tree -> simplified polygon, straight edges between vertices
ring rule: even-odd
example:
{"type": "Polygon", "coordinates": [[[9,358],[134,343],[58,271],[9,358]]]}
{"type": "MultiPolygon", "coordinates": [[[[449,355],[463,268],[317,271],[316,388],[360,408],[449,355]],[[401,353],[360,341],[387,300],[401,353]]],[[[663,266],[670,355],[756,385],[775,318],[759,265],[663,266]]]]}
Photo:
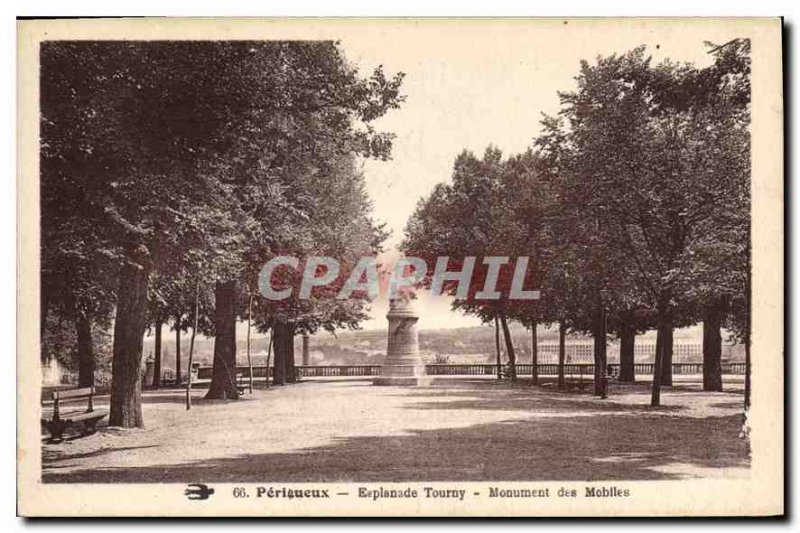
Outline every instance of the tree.
{"type": "MultiPolygon", "coordinates": [[[[516,382],[516,355],[508,324],[511,319],[514,305],[509,296],[515,261],[518,256],[527,255],[524,237],[528,228],[514,217],[508,197],[506,166],[499,149],[489,146],[480,160],[469,151],[462,152],[455,160],[451,184],[439,183],[429,197],[421,201],[407,224],[401,250],[408,255],[420,258],[430,265],[435,265],[439,257],[448,257],[447,270],[457,271],[463,269],[467,257],[475,257],[475,262],[466,292],[452,303],[454,309],[480,317],[486,323],[497,319],[502,330],[509,363],[509,378],[516,382]],[[498,267],[496,284],[499,298],[491,298],[481,293],[491,270],[485,260],[488,256],[505,257],[509,260],[498,267]]],[[[455,295],[459,287],[456,283],[448,281],[441,286],[444,293],[455,295]]],[[[433,280],[433,271],[429,268],[420,284],[430,287],[433,280]]]]}
{"type": "Polygon", "coordinates": [[[198,85],[186,86],[187,58],[194,57],[194,44],[177,44],[171,54],[164,43],[50,42],[42,46],[42,182],[71,190],[71,200],[65,207],[72,218],[86,222],[83,238],[97,243],[96,253],[118,269],[118,276],[107,275],[113,268],[99,269],[99,279],[117,280],[115,295],[116,307],[110,425],[142,426],[140,395],[141,340],[146,324],[147,286],[160,254],[177,253],[187,206],[217,200],[205,181],[197,179],[197,155],[219,140],[219,124],[203,109],[204,122],[195,124],[186,114],[186,101],[198,85]]]}
{"type": "Polygon", "coordinates": [[[115,294],[113,278],[104,277],[110,261],[102,252],[104,244],[95,238],[91,231],[91,220],[83,219],[70,210],[75,204],[74,194],[67,193],[68,185],[57,172],[49,172],[54,165],[43,156],[41,195],[42,210],[49,215],[42,218],[41,260],[42,350],[43,360],[56,356],[64,363],[63,348],[50,345],[45,341],[54,338],[47,329],[55,325],[72,327],[74,336],[74,356],[78,373],[78,386],[83,387],[93,386],[95,381],[96,356],[93,338],[95,330],[105,330],[109,325],[113,309],[111,303],[115,294]],[[56,317],[55,321],[48,320],[49,315],[56,317]]]}
{"type": "Polygon", "coordinates": [[[162,339],[163,321],[159,314],[154,321],[154,331],[155,335],[154,344],[154,360],[153,381],[150,385],[155,389],[160,388],[162,372],[162,339]]]}
{"type": "Polygon", "coordinates": [[[215,334],[213,372],[211,384],[206,398],[225,399],[235,399],[239,397],[236,380],[237,365],[236,358],[236,334],[235,330],[236,318],[236,310],[235,306],[237,285],[233,279],[225,282],[217,282],[215,290],[215,321],[216,329],[215,334]]]}
{"type": "Polygon", "coordinates": [[[286,317],[279,314],[274,323],[272,336],[273,340],[273,347],[275,355],[274,360],[273,385],[285,385],[287,380],[286,374],[287,374],[286,356],[288,349],[289,328],[285,318],[286,317]]]}
{"type": "MultiPolygon", "coordinates": [[[[614,310],[632,305],[636,298],[636,292],[631,280],[629,259],[613,244],[616,234],[613,227],[605,221],[609,209],[605,202],[596,202],[592,190],[593,185],[582,170],[579,146],[580,138],[565,125],[563,118],[544,117],[544,132],[536,141],[553,199],[552,212],[547,220],[549,226],[548,263],[544,285],[553,319],[576,331],[591,334],[594,341],[594,394],[604,398],[607,394],[607,348],[608,318],[614,310]]],[[[564,102],[570,98],[566,95],[561,95],[564,102]]]]}
{"type": "MultiPolygon", "coordinates": [[[[256,297],[252,310],[256,328],[263,333],[272,328],[275,334],[275,383],[293,382],[295,378],[292,352],[294,335],[314,333],[321,330],[333,332],[338,329],[356,329],[361,321],[368,318],[367,309],[370,295],[358,290],[345,300],[336,297],[362,257],[371,257],[379,252],[387,233],[371,219],[372,206],[366,193],[363,175],[357,167],[354,154],[346,154],[340,158],[327,160],[327,172],[308,177],[304,189],[314,192],[305,195],[307,216],[298,219],[289,231],[281,235],[280,244],[272,246],[298,258],[299,264],[296,270],[280,268],[273,274],[272,284],[293,289],[290,297],[280,301],[271,301],[256,297]],[[340,268],[334,280],[323,286],[314,287],[306,299],[298,294],[307,262],[322,256],[335,258],[340,268]]],[[[255,286],[262,260],[266,261],[271,256],[256,254],[257,259],[249,260],[248,278],[250,286],[255,286]]],[[[318,277],[325,274],[327,269],[319,264],[313,274],[318,277]]],[[[242,299],[243,308],[250,305],[248,299],[242,299]]]]}
{"type": "Polygon", "coordinates": [[[503,197],[509,219],[502,225],[517,228],[513,237],[519,241],[519,253],[528,255],[528,284],[539,289],[539,298],[534,300],[518,300],[511,302],[510,313],[513,319],[531,329],[532,385],[538,385],[538,348],[537,329],[540,324],[553,324],[563,318],[563,299],[571,297],[565,289],[562,270],[558,267],[558,241],[557,230],[560,205],[552,175],[549,171],[548,162],[530,149],[523,153],[510,157],[506,160],[502,183],[503,197]]]}
{"type": "Polygon", "coordinates": [[[721,297],[718,302],[710,302],[706,307],[703,319],[703,339],[702,343],[703,361],[703,390],[721,392],[723,388],[721,363],[722,349],[722,339],[721,330],[726,308],[726,301],[721,297]]]}
{"type": "Polygon", "coordinates": [[[146,280],[150,273],[152,267],[145,250],[140,250],[138,259],[133,251],[127,252],[139,261],[126,264],[121,271],[116,319],[114,324],[113,365],[111,396],[112,400],[109,418],[109,425],[128,427],[144,427],[141,405],[141,357],[144,331],[146,326],[147,285],[146,280]]]}
{"type": "Polygon", "coordinates": [[[635,383],[635,339],[637,334],[642,333],[652,328],[654,320],[651,313],[642,308],[627,308],[614,311],[610,317],[610,327],[616,334],[620,341],[620,369],[618,378],[619,382],[635,383]]]}
{"type": "MultiPolygon", "coordinates": [[[[280,61],[279,83],[283,102],[270,135],[243,147],[248,153],[234,157],[235,176],[244,181],[239,187],[242,212],[252,217],[252,223],[237,255],[242,262],[230,271],[229,278],[246,277],[250,280],[264,262],[279,251],[303,258],[313,247],[332,243],[326,236],[334,235],[338,244],[348,238],[357,240],[357,235],[333,232],[342,228],[342,223],[355,212],[369,211],[361,176],[355,170],[356,157],[388,158],[391,148],[391,135],[376,132],[369,124],[391,109],[398,107],[403,98],[398,93],[403,74],[387,79],[380,67],[368,78],[359,77],[357,71],[347,63],[333,44],[284,43],[274,52],[280,61]],[[268,143],[273,154],[268,162],[259,157],[262,143],[268,143]],[[340,205],[347,195],[357,200],[340,205]],[[332,195],[336,186],[342,190],[339,196],[332,195]],[[275,135],[285,142],[274,145],[275,135]],[[337,218],[328,218],[333,210],[337,218]]],[[[297,328],[296,323],[307,315],[290,303],[276,306],[285,310],[291,327],[288,333],[293,336],[297,328]]],[[[290,341],[275,343],[276,370],[286,366],[289,348],[294,344],[290,341]]],[[[363,216],[357,216],[353,227],[368,220],[363,216]]],[[[341,251],[341,247],[329,246],[326,252],[341,251]]],[[[294,372],[289,367],[289,381],[294,381],[294,372]]],[[[269,311],[269,306],[256,306],[257,310],[269,311]]],[[[252,291],[254,283],[248,283],[248,292],[252,291]]]]}
{"type": "MultiPolygon", "coordinates": [[[[750,153],[750,41],[745,39],[736,39],[719,46],[707,43],[715,62],[702,72],[708,90],[701,94],[714,119],[706,128],[713,142],[714,156],[707,161],[718,172],[727,176],[726,184],[731,190],[705,223],[706,238],[698,241],[693,247],[692,282],[687,289],[697,310],[696,316],[703,321],[704,390],[722,391],[721,359],[722,325],[726,326],[733,333],[732,338],[745,344],[746,361],[749,362],[749,329],[751,292],[750,281],[751,264],[750,205],[751,158],[750,153]]],[[[747,375],[745,396],[747,403],[749,395],[749,375],[747,375]]]]}
{"type": "MultiPolygon", "coordinates": [[[[712,93],[721,91],[714,68],[703,69],[666,62],[654,67],[640,48],[626,54],[599,59],[595,65],[582,64],[577,91],[562,94],[561,120],[547,119],[548,139],[558,140],[560,168],[566,183],[579,183],[583,186],[581,201],[583,211],[595,219],[601,240],[597,244],[605,266],[614,265],[616,273],[623,267],[655,318],[663,339],[677,322],[682,319],[680,308],[690,296],[686,289],[696,277],[692,274],[697,246],[707,237],[706,231],[737,196],[737,175],[725,169],[739,168],[747,157],[726,147],[731,137],[741,138],[741,128],[709,104],[712,93]],[[620,260],[608,261],[609,255],[616,255],[620,260]]],[[[664,349],[657,351],[651,404],[659,405],[664,361],[670,358],[664,349]]],[[[610,294],[618,299],[631,291],[620,291],[612,284],[610,294]]],[[[587,270],[597,272],[600,264],[587,270]]]]}
{"type": "Polygon", "coordinates": [[[565,321],[560,321],[558,327],[559,342],[558,353],[557,385],[558,390],[563,390],[565,387],[564,365],[565,367],[565,348],[566,326],[565,321]]]}
{"type": "Polygon", "coordinates": [[[392,138],[365,125],[399,103],[400,76],[388,79],[380,68],[365,80],[345,60],[332,42],[46,42],[42,47],[42,182],[60,185],[52,190],[69,193],[68,214],[89,224],[87,236],[103,245],[94,248],[117,267],[116,306],[113,378],[110,425],[142,426],[140,395],[141,338],[146,324],[147,289],[161,257],[186,257],[194,250],[185,243],[197,242],[214,247],[217,257],[232,257],[232,264],[216,265],[213,272],[195,272],[223,283],[239,276],[245,239],[266,226],[256,223],[279,211],[296,211],[283,193],[295,177],[309,168],[308,161],[321,161],[334,150],[387,157],[392,138]]]}

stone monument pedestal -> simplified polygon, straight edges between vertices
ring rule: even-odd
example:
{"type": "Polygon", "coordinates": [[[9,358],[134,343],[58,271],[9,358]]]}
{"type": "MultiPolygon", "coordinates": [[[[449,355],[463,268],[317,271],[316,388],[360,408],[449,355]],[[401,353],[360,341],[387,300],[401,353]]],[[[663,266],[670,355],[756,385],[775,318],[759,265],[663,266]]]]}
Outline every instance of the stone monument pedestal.
{"type": "Polygon", "coordinates": [[[387,345],[387,355],[380,374],[373,381],[373,385],[390,385],[411,386],[424,385],[430,383],[430,378],[425,375],[425,366],[419,354],[417,325],[418,317],[410,301],[403,299],[390,300],[390,307],[387,317],[389,323],[387,345]]]}

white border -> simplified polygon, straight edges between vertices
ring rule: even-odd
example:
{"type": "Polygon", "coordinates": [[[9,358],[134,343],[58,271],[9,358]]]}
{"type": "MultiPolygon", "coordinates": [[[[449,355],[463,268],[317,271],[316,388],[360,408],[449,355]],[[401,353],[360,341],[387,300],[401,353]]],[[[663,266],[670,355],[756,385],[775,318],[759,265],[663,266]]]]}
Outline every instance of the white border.
{"type": "MultiPolygon", "coordinates": [[[[542,16],[599,15],[653,16],[708,15],[746,16],[785,15],[789,26],[797,22],[797,2],[768,0],[756,2],[732,1],[720,2],[672,1],[667,4],[617,1],[594,2],[575,0],[563,0],[551,3],[530,4],[511,0],[440,2],[413,0],[398,2],[353,1],[334,3],[322,0],[304,0],[264,3],[230,0],[205,6],[196,1],[181,0],[169,2],[120,0],[113,2],[96,2],[80,0],[71,2],[41,1],[5,3],[0,8],[5,16],[0,21],[0,71],[4,74],[0,89],[2,96],[0,108],[0,156],[7,171],[6,178],[0,181],[0,245],[5,250],[16,250],[15,184],[16,80],[15,68],[16,60],[15,16],[140,15],[171,16],[302,16],[387,15],[444,16],[449,15],[542,16]]],[[[16,279],[16,254],[7,253],[0,265],[5,280],[0,293],[0,325],[5,340],[3,382],[7,390],[15,390],[16,289],[12,287],[12,279],[16,279]]],[[[8,506],[3,514],[3,525],[16,530],[23,527],[23,522],[14,518],[15,493],[16,443],[13,432],[7,430],[3,445],[3,494],[8,506]]],[[[9,428],[16,417],[15,396],[6,392],[2,396],[4,420],[9,428]]],[[[791,73],[798,69],[798,55],[792,52],[785,68],[791,73]]],[[[798,153],[796,134],[787,148],[788,153],[798,153]]],[[[738,524],[725,522],[703,525],[727,529],[738,524]]],[[[800,319],[796,315],[787,326],[797,332],[800,319]]],[[[788,353],[800,353],[796,334],[788,353]]],[[[794,237],[798,234],[796,213],[790,220],[794,237]]],[[[788,202],[796,203],[800,194],[796,185],[788,202]]],[[[787,379],[797,380],[799,367],[795,365],[787,379]]],[[[793,263],[797,264],[797,244],[793,238],[794,250],[792,254],[793,263]]],[[[796,84],[788,98],[796,103],[796,84]]],[[[797,490],[789,508],[797,509],[797,490]]],[[[786,118],[796,127],[795,113],[786,118]]],[[[797,287],[791,293],[791,301],[796,303],[797,287]]],[[[356,524],[340,524],[350,528],[356,524]]],[[[615,528],[621,524],[605,524],[615,528]]],[[[797,41],[796,25],[793,40],[797,41]]],[[[181,526],[195,528],[197,524],[181,526]]],[[[87,524],[75,524],[77,528],[87,524]]],[[[149,530],[156,525],[148,524],[149,530]]]]}

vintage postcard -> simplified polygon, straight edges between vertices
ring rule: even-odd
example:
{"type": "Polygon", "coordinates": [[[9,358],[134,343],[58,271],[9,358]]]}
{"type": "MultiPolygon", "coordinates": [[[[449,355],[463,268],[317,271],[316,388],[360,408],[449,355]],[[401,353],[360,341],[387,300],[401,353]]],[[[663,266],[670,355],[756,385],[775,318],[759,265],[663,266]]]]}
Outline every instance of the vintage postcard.
{"type": "Polygon", "coordinates": [[[562,19],[147,19],[19,20],[18,179],[18,512],[24,516],[237,516],[352,517],[775,516],[784,514],[783,167],[782,22],[779,18],[562,19]]]}

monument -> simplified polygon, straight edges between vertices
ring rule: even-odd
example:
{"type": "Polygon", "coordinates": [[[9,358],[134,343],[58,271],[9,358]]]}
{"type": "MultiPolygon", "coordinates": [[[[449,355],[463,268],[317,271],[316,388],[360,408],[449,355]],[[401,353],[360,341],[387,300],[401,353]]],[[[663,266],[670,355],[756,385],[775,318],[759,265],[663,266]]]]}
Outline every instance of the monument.
{"type": "Polygon", "coordinates": [[[390,308],[387,314],[388,323],[387,354],[379,376],[374,379],[373,385],[402,385],[406,386],[423,385],[429,382],[425,375],[425,366],[419,354],[417,325],[418,317],[411,301],[404,298],[390,300],[390,308]]]}

